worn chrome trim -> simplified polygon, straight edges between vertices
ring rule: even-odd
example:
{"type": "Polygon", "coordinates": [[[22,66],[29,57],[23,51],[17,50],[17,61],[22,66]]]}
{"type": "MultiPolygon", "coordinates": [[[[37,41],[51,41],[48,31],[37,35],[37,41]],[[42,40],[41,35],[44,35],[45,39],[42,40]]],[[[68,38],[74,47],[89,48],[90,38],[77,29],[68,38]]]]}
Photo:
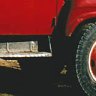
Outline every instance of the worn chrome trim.
{"type": "Polygon", "coordinates": [[[35,53],[30,52],[26,53],[0,53],[0,57],[52,57],[52,53],[44,52],[37,52],[35,53]]]}

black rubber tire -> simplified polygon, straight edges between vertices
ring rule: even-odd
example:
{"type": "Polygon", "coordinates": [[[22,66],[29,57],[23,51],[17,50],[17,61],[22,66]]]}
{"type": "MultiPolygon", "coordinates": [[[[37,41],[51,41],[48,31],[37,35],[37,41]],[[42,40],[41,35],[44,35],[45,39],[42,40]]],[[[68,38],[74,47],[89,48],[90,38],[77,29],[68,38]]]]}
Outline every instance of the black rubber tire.
{"type": "Polygon", "coordinates": [[[96,96],[96,84],[93,83],[89,75],[88,68],[88,60],[89,54],[93,44],[96,40],[96,27],[95,23],[90,23],[85,25],[79,30],[82,30],[80,31],[84,33],[83,34],[79,42],[76,54],[76,71],[78,79],[79,82],[82,88],[85,92],[85,94],[86,92],[88,96],[96,96]]]}

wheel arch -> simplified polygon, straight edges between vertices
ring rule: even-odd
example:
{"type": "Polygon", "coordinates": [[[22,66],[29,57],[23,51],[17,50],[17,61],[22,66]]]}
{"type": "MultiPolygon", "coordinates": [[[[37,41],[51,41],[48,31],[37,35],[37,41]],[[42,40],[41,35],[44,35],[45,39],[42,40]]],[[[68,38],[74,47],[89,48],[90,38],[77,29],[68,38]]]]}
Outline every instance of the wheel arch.
{"type": "Polygon", "coordinates": [[[66,27],[65,33],[67,37],[68,36],[71,37],[78,28],[79,27],[84,24],[89,22],[90,23],[96,21],[96,12],[91,12],[93,13],[88,13],[84,15],[84,14],[81,15],[77,18],[72,20],[71,23],[72,21],[71,25],[68,25],[68,22],[70,22],[70,20],[68,20],[66,27]]]}
{"type": "Polygon", "coordinates": [[[73,37],[77,35],[82,34],[81,32],[80,34],[80,28],[84,25],[89,23],[93,23],[96,22],[96,17],[92,17],[94,18],[89,18],[79,23],[74,30],[74,33],[73,31],[71,35],[66,34],[69,35],[67,36],[73,37]]]}

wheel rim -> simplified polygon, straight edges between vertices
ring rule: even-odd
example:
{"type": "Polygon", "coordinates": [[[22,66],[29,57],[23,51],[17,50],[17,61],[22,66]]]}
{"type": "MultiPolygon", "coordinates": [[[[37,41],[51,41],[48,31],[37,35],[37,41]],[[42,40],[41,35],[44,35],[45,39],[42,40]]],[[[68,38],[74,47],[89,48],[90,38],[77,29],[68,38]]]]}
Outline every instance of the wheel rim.
{"type": "Polygon", "coordinates": [[[95,84],[96,82],[96,40],[93,44],[89,54],[88,68],[89,75],[91,79],[95,84]]]}

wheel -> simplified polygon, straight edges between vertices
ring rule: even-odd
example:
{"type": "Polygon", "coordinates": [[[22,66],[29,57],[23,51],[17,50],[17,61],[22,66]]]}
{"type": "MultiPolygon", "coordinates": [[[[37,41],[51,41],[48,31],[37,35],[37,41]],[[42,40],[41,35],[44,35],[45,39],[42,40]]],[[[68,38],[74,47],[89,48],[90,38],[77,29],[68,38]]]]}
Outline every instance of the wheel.
{"type": "Polygon", "coordinates": [[[79,42],[76,54],[76,71],[78,79],[78,80],[82,88],[85,92],[86,94],[87,92],[88,96],[96,96],[96,27],[95,23],[89,23],[91,24],[87,24],[82,27],[81,32],[84,32],[79,42]]]}

